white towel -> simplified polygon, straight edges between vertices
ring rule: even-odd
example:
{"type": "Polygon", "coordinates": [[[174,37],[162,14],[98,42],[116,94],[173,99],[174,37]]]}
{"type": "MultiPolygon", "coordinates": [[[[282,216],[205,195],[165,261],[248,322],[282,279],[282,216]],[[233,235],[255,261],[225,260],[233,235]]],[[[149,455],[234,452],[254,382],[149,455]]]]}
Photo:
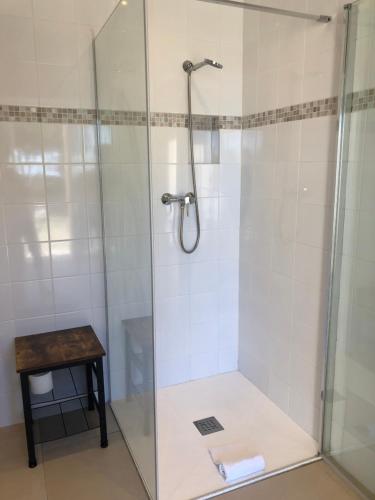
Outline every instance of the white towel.
{"type": "Polygon", "coordinates": [[[259,473],[263,471],[266,466],[264,458],[262,455],[252,455],[248,447],[247,447],[242,444],[232,444],[228,445],[209,449],[210,455],[219,472],[226,482],[234,482],[259,473]]]}

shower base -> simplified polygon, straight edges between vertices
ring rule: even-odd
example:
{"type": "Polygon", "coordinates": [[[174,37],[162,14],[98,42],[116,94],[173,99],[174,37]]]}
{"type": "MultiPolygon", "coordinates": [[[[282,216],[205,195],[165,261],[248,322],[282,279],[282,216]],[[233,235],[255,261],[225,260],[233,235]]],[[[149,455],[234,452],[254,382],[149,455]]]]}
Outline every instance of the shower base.
{"type": "Polygon", "coordinates": [[[160,500],[186,500],[200,497],[224,488],[228,486],[218,473],[208,454],[208,448],[236,442],[248,443],[255,454],[263,454],[267,465],[266,472],[270,472],[313,457],[318,453],[318,444],[238,371],[216,376],[158,390],[157,404],[158,422],[158,456],[160,500]],[[213,415],[223,425],[223,431],[203,436],[198,431],[193,422],[213,415]]]}

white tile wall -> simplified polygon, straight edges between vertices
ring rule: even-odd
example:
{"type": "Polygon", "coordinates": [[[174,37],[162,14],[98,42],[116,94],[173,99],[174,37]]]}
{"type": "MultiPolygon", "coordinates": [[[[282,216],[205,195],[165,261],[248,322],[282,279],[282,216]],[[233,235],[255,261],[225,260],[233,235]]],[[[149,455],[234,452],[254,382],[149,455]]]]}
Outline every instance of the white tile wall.
{"type": "Polygon", "coordinates": [[[0,1],[0,65],[2,77],[0,84],[0,100],[2,104],[95,108],[95,99],[93,83],[92,39],[116,5],[116,0],[62,0],[23,0],[15,3],[7,0],[0,1]]]}
{"type": "MultiPolygon", "coordinates": [[[[157,369],[159,386],[163,386],[237,369],[238,296],[239,206],[241,168],[241,131],[220,131],[220,164],[208,164],[205,131],[194,137],[202,146],[196,149],[196,165],[202,234],[198,250],[189,256],[182,252],[178,239],[178,206],[163,207],[159,199],[164,192],[187,193],[191,188],[187,129],[153,127],[151,137],[155,250],[157,369]],[[176,301],[185,312],[173,322],[174,306],[176,301]],[[178,343],[179,348],[171,349],[168,342],[178,343]],[[181,317],[185,319],[181,328],[181,317]]],[[[152,0],[149,4],[149,34],[151,111],[187,113],[186,76],[181,67],[185,58],[197,62],[205,58],[217,59],[225,66],[221,72],[207,67],[192,76],[193,113],[236,115],[242,115],[242,10],[190,1],[152,0]]],[[[187,245],[192,245],[195,237],[195,220],[193,212],[185,222],[185,236],[187,245]]]]}
{"type": "MultiPolygon", "coordinates": [[[[316,163],[309,140],[305,140],[298,132],[298,124],[280,124],[257,130],[254,161],[248,161],[245,152],[243,161],[241,212],[239,367],[248,376],[285,411],[310,433],[316,435],[322,358],[313,357],[305,353],[320,352],[322,341],[326,309],[331,221],[333,198],[333,180],[335,166],[330,155],[321,153],[319,159],[324,163],[316,163]],[[288,141],[287,135],[297,138],[292,151],[287,152],[283,140],[288,141]],[[303,375],[295,371],[305,369],[303,375]],[[306,334],[306,330],[311,334],[310,339],[306,334]]],[[[336,122],[330,118],[320,118],[303,122],[302,127],[308,129],[312,137],[317,137],[324,130],[334,139],[336,122]]],[[[251,150],[253,138],[250,132],[243,132],[243,150],[251,150]]]]}
{"type": "MultiPolygon", "coordinates": [[[[13,340],[16,335],[23,335],[91,323],[101,339],[105,343],[105,318],[103,288],[103,261],[101,235],[99,184],[94,126],[24,123],[0,123],[0,284],[0,364],[5,367],[0,384],[0,426],[12,424],[22,419],[20,392],[15,370],[13,340]]],[[[92,39],[115,5],[117,0],[24,0],[16,1],[0,0],[0,104],[94,108],[92,39]]]]}
{"type": "Polygon", "coordinates": [[[337,95],[339,69],[341,61],[342,22],[344,0],[331,0],[326,2],[274,0],[271,5],[281,8],[332,15],[334,19],[328,25],[279,16],[271,16],[261,13],[245,12],[244,39],[244,79],[243,112],[247,114],[290,105],[337,95]]]}
{"type": "Polygon", "coordinates": [[[242,115],[242,23],[243,15],[241,10],[223,6],[206,4],[189,0],[150,0],[149,7],[150,88],[152,111],[185,113],[187,108],[186,85],[186,75],[182,68],[183,61],[189,59],[195,62],[208,58],[220,61],[225,67],[220,71],[210,68],[204,68],[193,75],[192,85],[193,108],[195,113],[230,115],[242,115]]]}
{"type": "MultiPolygon", "coordinates": [[[[220,131],[221,164],[197,164],[197,176],[202,232],[201,242],[197,251],[189,256],[182,252],[178,239],[178,219],[179,211],[177,206],[165,207],[161,204],[160,197],[166,191],[181,193],[191,190],[191,176],[186,143],[188,129],[159,128],[153,127],[152,132],[153,156],[152,168],[155,242],[156,329],[158,382],[160,386],[170,385],[227,371],[237,369],[238,321],[238,298],[239,204],[241,169],[239,152],[241,131],[220,131]]],[[[193,210],[185,224],[187,245],[192,244],[195,236],[195,222],[193,210]]]]}
{"type": "MultiPolygon", "coordinates": [[[[240,303],[239,369],[262,389],[266,394],[308,432],[317,438],[322,358],[322,341],[325,325],[328,279],[329,249],[330,245],[336,146],[336,119],[328,117],[275,125],[243,132],[242,148],[240,267],[240,303]]],[[[291,2],[289,7],[310,12],[334,14],[334,22],[325,25],[246,12],[244,20],[244,77],[243,112],[247,114],[331,96],[338,95],[337,78],[341,43],[340,26],[343,2],[334,0],[330,2],[302,2],[291,2]]],[[[278,0],[274,5],[286,8],[286,1],[278,0]]]]}
{"type": "MultiPolygon", "coordinates": [[[[105,339],[102,248],[100,237],[90,238],[88,231],[88,206],[100,203],[98,169],[91,163],[86,165],[83,150],[83,127],[87,133],[90,126],[80,126],[78,136],[80,143],[77,147],[77,125],[53,125],[54,146],[50,145],[43,164],[45,130],[47,138],[51,136],[45,125],[1,123],[1,127],[7,137],[13,137],[13,141],[2,155],[0,168],[1,184],[0,203],[4,229],[0,249],[0,286],[1,302],[0,321],[1,357],[5,359],[10,370],[14,370],[13,336],[28,334],[91,323],[104,343],[105,339]],[[72,160],[80,158],[80,163],[54,164],[53,160],[72,160]],[[31,155],[34,161],[40,163],[29,163],[31,155]]],[[[17,377],[10,386],[0,385],[1,406],[0,425],[6,425],[20,420],[22,416],[17,377]]],[[[85,149],[90,160],[95,156],[95,151],[85,149]]],[[[100,218],[96,221],[100,228],[100,218]]]]}

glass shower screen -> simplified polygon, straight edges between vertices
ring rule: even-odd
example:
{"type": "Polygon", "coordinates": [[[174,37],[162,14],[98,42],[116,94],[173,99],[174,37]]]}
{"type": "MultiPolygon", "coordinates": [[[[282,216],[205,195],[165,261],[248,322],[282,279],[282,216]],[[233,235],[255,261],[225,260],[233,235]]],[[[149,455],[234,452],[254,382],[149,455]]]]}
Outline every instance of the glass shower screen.
{"type": "Polygon", "coordinates": [[[354,481],[371,498],[375,498],[375,287],[375,62],[374,54],[375,42],[375,0],[361,0],[347,7],[347,45],[342,109],[340,118],[341,126],[340,156],[336,212],[336,233],[333,260],[333,275],[330,323],[324,435],[324,452],[331,462],[354,481]]]}
{"type": "Polygon", "coordinates": [[[101,169],[108,321],[108,348],[111,407],[140,472],[152,498],[156,498],[154,373],[153,323],[152,300],[151,229],[149,181],[148,134],[148,113],[144,1],[128,0],[120,3],[95,40],[96,71],[97,81],[99,146],[101,169]]]}

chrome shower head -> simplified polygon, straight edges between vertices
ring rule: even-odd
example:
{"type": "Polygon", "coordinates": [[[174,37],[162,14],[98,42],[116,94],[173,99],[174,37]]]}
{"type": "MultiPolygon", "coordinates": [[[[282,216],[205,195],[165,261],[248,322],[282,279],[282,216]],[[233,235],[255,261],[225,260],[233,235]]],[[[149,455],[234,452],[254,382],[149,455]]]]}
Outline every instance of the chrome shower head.
{"type": "Polygon", "coordinates": [[[205,59],[204,62],[207,65],[209,65],[215,68],[219,69],[223,69],[223,65],[220,63],[216,61],[209,59],[205,59]]]}
{"type": "Polygon", "coordinates": [[[191,61],[188,60],[184,61],[183,66],[184,71],[190,74],[194,71],[195,71],[203,67],[208,65],[218,69],[222,69],[223,65],[216,61],[209,59],[204,59],[203,61],[198,63],[194,65],[191,61]]]}

